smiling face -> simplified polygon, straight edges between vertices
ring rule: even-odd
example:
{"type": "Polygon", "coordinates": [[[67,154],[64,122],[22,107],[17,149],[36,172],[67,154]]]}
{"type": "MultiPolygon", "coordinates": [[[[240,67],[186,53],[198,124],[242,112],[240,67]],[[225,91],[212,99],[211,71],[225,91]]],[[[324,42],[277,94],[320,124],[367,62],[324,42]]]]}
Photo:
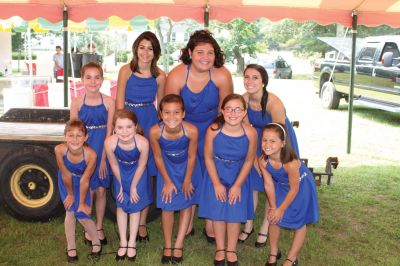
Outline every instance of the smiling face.
{"type": "Polygon", "coordinates": [[[136,133],[136,126],[132,120],[128,118],[117,118],[115,122],[115,126],[114,129],[115,133],[120,141],[123,143],[130,143],[133,139],[133,138],[136,133]]]}
{"type": "Polygon", "coordinates": [[[72,127],[67,130],[67,131],[64,138],[69,150],[73,152],[74,151],[76,151],[81,150],[85,142],[88,138],[88,135],[84,135],[86,134],[78,127],[72,127]]]}
{"type": "Polygon", "coordinates": [[[237,125],[241,123],[246,114],[246,111],[242,101],[239,99],[233,99],[231,100],[230,100],[223,106],[222,113],[224,117],[225,123],[229,124],[229,125],[233,126],[237,125]]]}
{"type": "Polygon", "coordinates": [[[177,102],[172,102],[168,103],[164,103],[162,107],[162,112],[161,110],[160,115],[165,125],[166,126],[171,129],[181,126],[185,113],[183,109],[181,104],[177,102]]]}
{"type": "Polygon", "coordinates": [[[264,83],[263,85],[263,81],[260,72],[253,68],[249,68],[245,71],[244,76],[244,86],[247,91],[249,94],[253,94],[258,92],[262,90],[264,83]]]}
{"type": "Polygon", "coordinates": [[[276,129],[268,128],[270,129],[265,129],[262,134],[261,143],[261,147],[263,151],[267,156],[272,156],[270,155],[276,156],[280,156],[281,149],[284,147],[284,142],[280,137],[279,131],[278,133],[276,129]]]}
{"type": "Polygon", "coordinates": [[[215,59],[215,52],[213,46],[209,43],[199,43],[193,50],[193,51],[189,50],[189,54],[191,57],[192,61],[192,65],[199,71],[207,71],[211,69],[213,67],[215,59]]]}
{"type": "Polygon", "coordinates": [[[102,85],[103,79],[103,78],[98,68],[92,67],[90,67],[85,69],[84,76],[83,74],[82,80],[84,87],[87,92],[99,92],[102,85]]]}
{"type": "Polygon", "coordinates": [[[144,63],[148,63],[149,65],[152,61],[154,57],[154,53],[152,43],[148,40],[144,39],[140,41],[140,42],[137,49],[137,55],[139,62],[144,63]]]}

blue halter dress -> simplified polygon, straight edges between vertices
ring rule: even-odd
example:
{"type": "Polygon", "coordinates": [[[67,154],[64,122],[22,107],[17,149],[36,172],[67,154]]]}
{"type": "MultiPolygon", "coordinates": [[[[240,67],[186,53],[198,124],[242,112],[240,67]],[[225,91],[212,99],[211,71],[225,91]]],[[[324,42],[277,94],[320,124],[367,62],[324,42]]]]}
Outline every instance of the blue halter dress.
{"type": "MultiPolygon", "coordinates": [[[[307,224],[315,224],[319,218],[319,213],[318,200],[314,176],[305,165],[301,162],[300,171],[300,180],[298,193],[293,201],[285,211],[282,219],[278,224],[279,226],[292,229],[298,229],[307,224]]],[[[278,169],[273,168],[269,161],[267,161],[266,169],[271,175],[273,180],[275,191],[277,208],[281,205],[290,189],[288,174],[282,166],[278,169]]]]}
{"type": "Polygon", "coordinates": [[[205,136],[207,129],[214,121],[218,114],[219,98],[219,90],[211,78],[211,70],[209,73],[210,78],[208,82],[205,86],[200,92],[196,93],[190,90],[187,84],[190,68],[190,63],[187,68],[187,72],[185,84],[182,89],[180,94],[184,101],[185,109],[185,121],[195,125],[198,129],[198,153],[203,173],[205,172],[204,155],[204,150],[205,136]]]}
{"type": "MultiPolygon", "coordinates": [[[[199,217],[202,217],[217,221],[234,222],[246,222],[246,220],[255,217],[249,217],[253,210],[249,211],[248,208],[253,206],[247,201],[252,201],[249,178],[246,179],[241,188],[241,200],[232,205],[228,204],[228,200],[224,202],[217,200],[213,184],[207,171],[206,170],[202,183],[199,204],[199,217]]],[[[244,130],[244,134],[240,136],[236,137],[229,136],[223,133],[221,129],[216,135],[213,141],[214,161],[221,183],[225,186],[227,195],[228,196],[229,190],[235,182],[243,165],[248,152],[249,142],[244,130]]]]}
{"type": "Polygon", "coordinates": [[[182,187],[187,170],[189,139],[186,135],[184,127],[182,126],[183,136],[176,139],[168,139],[162,136],[165,126],[161,123],[161,135],[159,141],[162,154],[162,158],[168,174],[171,180],[177,188],[178,193],[174,193],[171,203],[163,202],[161,192],[164,186],[164,181],[160,172],[158,172],[157,179],[157,207],[167,211],[175,211],[185,209],[192,205],[197,203],[198,185],[202,177],[202,173],[198,156],[196,156],[196,160],[192,175],[192,184],[194,188],[194,193],[191,198],[185,199],[184,192],[182,191],[182,187]]]}
{"type": "MultiPolygon", "coordinates": [[[[257,157],[261,156],[261,140],[262,128],[267,124],[272,122],[272,118],[269,112],[265,112],[264,118],[262,115],[262,111],[255,111],[250,108],[250,98],[248,98],[248,113],[247,113],[250,124],[257,130],[258,139],[257,152],[257,157]]],[[[290,143],[293,149],[299,158],[300,158],[299,150],[296,135],[291,123],[287,117],[285,119],[285,126],[287,130],[289,137],[290,143]]],[[[251,183],[253,190],[256,190],[260,192],[264,192],[264,182],[263,177],[259,175],[257,171],[253,167],[250,174],[251,183]]]]}
{"type": "Polygon", "coordinates": [[[78,114],[79,118],[83,121],[88,131],[88,144],[91,148],[95,150],[97,157],[96,167],[91,178],[90,183],[90,188],[93,190],[99,187],[109,188],[111,180],[111,171],[107,160],[106,162],[108,171],[108,175],[102,180],[99,176],[99,169],[104,146],[104,142],[107,134],[107,129],[108,111],[105,106],[103,102],[103,96],[101,93],[101,99],[102,103],[98,105],[93,106],[85,104],[86,96],[85,94],[83,104],[81,107],[78,114]]]}
{"type": "MultiPolygon", "coordinates": [[[[80,196],[80,180],[87,166],[84,157],[84,152],[83,150],[82,160],[78,163],[74,163],[69,160],[67,155],[68,153],[68,149],[66,153],[63,157],[63,161],[66,168],[71,172],[72,176],[72,186],[74,197],[74,202],[72,206],[68,211],[74,212],[75,218],[78,219],[91,219],[91,215],[88,215],[82,212],[77,211],[79,206],[80,196]]],[[[68,192],[66,187],[62,179],[62,174],[60,170],[58,173],[58,184],[60,195],[62,202],[64,202],[67,196],[68,192]]],[[[90,193],[86,193],[85,202],[88,206],[91,206],[90,197],[90,193]]]]}
{"type": "Polygon", "coordinates": [[[129,214],[139,212],[147,206],[152,203],[152,197],[150,177],[147,174],[146,169],[143,173],[137,185],[137,192],[140,198],[138,203],[135,203],[130,200],[130,194],[131,184],[138,165],[138,161],[140,156],[140,152],[137,147],[135,138],[134,137],[135,147],[131,150],[124,150],[117,144],[114,153],[117,159],[120,173],[122,187],[123,193],[123,202],[118,201],[117,197],[119,192],[121,188],[119,183],[115,178],[113,183],[114,185],[113,191],[116,202],[117,208],[121,208],[124,212],[129,214]]]}
{"type": "MultiPolygon", "coordinates": [[[[154,102],[156,98],[157,92],[158,87],[156,78],[152,77],[146,78],[139,77],[132,73],[128,80],[126,85],[125,98],[125,108],[133,111],[136,115],[138,119],[138,123],[143,130],[146,138],[149,139],[149,131],[151,127],[158,123],[158,118],[156,108],[154,102]]],[[[150,176],[157,176],[157,169],[154,160],[152,151],[150,148],[149,152],[149,156],[147,164],[147,171],[150,176]]]]}

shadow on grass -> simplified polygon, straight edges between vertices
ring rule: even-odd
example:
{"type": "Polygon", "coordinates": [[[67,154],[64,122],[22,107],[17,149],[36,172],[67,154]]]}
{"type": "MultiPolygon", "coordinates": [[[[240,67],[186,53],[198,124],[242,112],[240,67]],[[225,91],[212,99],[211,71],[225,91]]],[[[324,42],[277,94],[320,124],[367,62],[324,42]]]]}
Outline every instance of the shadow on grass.
{"type": "MultiPolygon", "coordinates": [[[[400,113],[395,113],[381,110],[375,109],[365,106],[360,105],[357,105],[353,106],[353,114],[369,120],[384,124],[387,124],[391,126],[396,126],[396,127],[400,125],[400,113]]],[[[338,111],[348,112],[348,104],[341,104],[338,109],[338,111]]]]}

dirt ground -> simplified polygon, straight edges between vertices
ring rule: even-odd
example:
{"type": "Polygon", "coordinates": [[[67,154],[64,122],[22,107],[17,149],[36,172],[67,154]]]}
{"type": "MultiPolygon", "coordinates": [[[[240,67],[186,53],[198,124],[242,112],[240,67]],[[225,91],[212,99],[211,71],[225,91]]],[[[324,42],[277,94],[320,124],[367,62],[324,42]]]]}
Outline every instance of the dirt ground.
{"type": "MultiPolygon", "coordinates": [[[[353,115],[353,121],[351,147],[351,153],[347,155],[347,145],[348,111],[337,111],[323,109],[320,104],[318,97],[315,93],[312,81],[306,80],[271,80],[267,89],[280,97],[286,107],[288,116],[291,121],[298,120],[300,123],[300,127],[295,129],[299,145],[301,157],[309,159],[309,166],[314,167],[324,167],[327,157],[336,156],[339,158],[339,166],[376,165],[398,165],[400,162],[400,123],[396,126],[386,124],[381,121],[374,121],[370,119],[363,118],[357,115],[353,115]]],[[[244,90],[242,82],[242,78],[234,78],[235,88],[235,92],[242,94],[244,90]]],[[[344,99],[342,103],[345,104],[344,99]]]]}

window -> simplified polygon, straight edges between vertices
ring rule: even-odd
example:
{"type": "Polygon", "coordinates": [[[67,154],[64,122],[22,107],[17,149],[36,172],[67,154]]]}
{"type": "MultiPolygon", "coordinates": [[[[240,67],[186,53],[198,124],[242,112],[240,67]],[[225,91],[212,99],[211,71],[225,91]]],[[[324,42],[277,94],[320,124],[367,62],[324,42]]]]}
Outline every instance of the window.
{"type": "Polygon", "coordinates": [[[359,56],[359,61],[361,61],[372,62],[375,54],[376,48],[374,47],[366,47],[361,53],[360,58],[359,56]]]}
{"type": "Polygon", "coordinates": [[[176,42],[176,32],[172,32],[171,40],[172,42],[176,42]]]}
{"type": "Polygon", "coordinates": [[[383,54],[387,52],[392,52],[393,54],[393,58],[396,58],[400,57],[400,53],[398,48],[396,44],[397,43],[393,43],[389,42],[391,43],[386,43],[384,47],[381,55],[380,60],[382,60],[383,54]]]}

